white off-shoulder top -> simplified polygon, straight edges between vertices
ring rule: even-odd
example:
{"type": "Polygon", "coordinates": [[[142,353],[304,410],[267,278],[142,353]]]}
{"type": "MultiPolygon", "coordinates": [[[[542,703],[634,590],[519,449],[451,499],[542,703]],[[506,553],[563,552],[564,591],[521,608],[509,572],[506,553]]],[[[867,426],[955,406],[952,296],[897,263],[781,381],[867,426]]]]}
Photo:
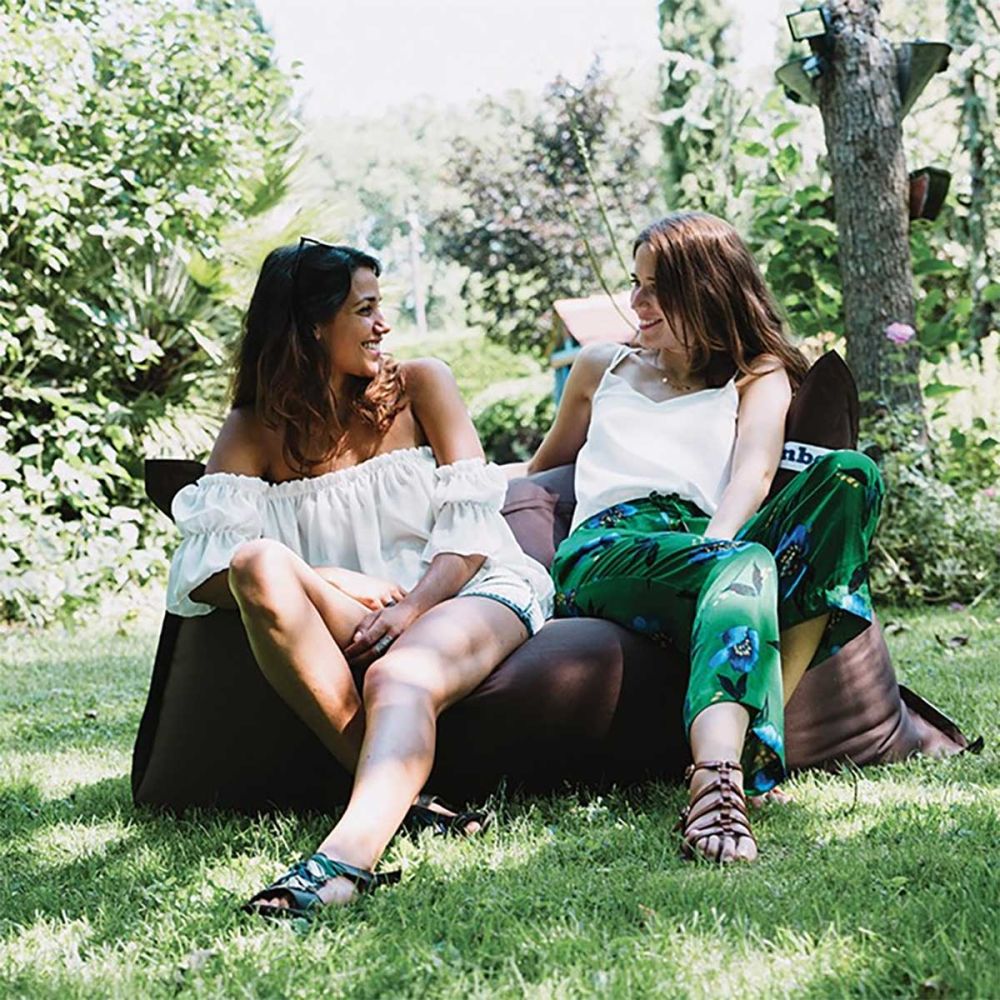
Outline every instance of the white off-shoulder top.
{"type": "Polygon", "coordinates": [[[182,539],[171,563],[167,592],[167,610],[188,618],[213,612],[214,606],[191,600],[190,593],[217,572],[227,569],[235,550],[244,542],[265,537],[281,542],[312,566],[335,566],[394,581],[408,591],[419,581],[438,552],[486,556],[486,563],[459,593],[474,592],[478,583],[506,577],[531,599],[545,618],[551,613],[552,583],[546,570],[523,552],[500,512],[506,493],[506,478],[497,466],[474,457],[438,467],[430,447],[400,449],[374,457],[354,466],[313,477],[272,484],[259,478],[226,473],[211,473],[177,492],[171,510],[182,539]]]}

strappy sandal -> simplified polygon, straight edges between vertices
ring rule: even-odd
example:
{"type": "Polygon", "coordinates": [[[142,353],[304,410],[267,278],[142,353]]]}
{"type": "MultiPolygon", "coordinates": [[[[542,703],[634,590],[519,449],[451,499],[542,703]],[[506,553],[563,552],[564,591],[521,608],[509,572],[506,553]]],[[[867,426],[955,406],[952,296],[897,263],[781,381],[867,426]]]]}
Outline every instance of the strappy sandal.
{"type": "Polygon", "coordinates": [[[685,772],[685,778],[689,785],[692,777],[697,770],[703,769],[715,772],[717,776],[702,787],[694,798],[682,811],[677,826],[682,836],[682,855],[687,858],[708,858],[695,846],[698,842],[713,836],[732,839],[737,849],[742,838],[749,838],[756,848],[757,843],[750,827],[746,801],[740,782],[733,782],[733,771],[743,773],[739,762],[725,760],[720,761],[705,761],[690,765],[685,772]]]}
{"type": "Polygon", "coordinates": [[[397,883],[402,875],[399,870],[378,874],[328,857],[320,852],[309,857],[302,859],[274,882],[256,894],[242,906],[243,912],[271,918],[303,918],[310,919],[325,905],[319,895],[319,890],[327,883],[338,877],[344,877],[354,884],[359,895],[372,892],[381,885],[397,883]],[[291,905],[281,906],[261,902],[282,893],[288,896],[291,905]]]}
{"type": "Polygon", "coordinates": [[[435,836],[454,836],[463,837],[478,836],[486,831],[495,819],[494,811],[486,809],[479,809],[460,811],[436,796],[420,795],[417,800],[409,809],[403,821],[403,827],[407,832],[415,834],[429,828],[435,836]],[[469,827],[474,823],[479,825],[478,830],[470,831],[469,827]]]}

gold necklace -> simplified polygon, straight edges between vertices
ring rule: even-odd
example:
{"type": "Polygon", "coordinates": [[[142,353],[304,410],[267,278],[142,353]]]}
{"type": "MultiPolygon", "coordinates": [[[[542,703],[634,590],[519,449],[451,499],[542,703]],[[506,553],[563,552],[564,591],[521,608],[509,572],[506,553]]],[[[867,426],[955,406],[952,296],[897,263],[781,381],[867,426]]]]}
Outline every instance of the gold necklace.
{"type": "Polygon", "coordinates": [[[680,392],[689,392],[695,389],[694,385],[676,381],[667,374],[663,368],[651,360],[643,359],[644,363],[659,373],[659,381],[663,384],[668,385],[676,390],[680,392]]]}

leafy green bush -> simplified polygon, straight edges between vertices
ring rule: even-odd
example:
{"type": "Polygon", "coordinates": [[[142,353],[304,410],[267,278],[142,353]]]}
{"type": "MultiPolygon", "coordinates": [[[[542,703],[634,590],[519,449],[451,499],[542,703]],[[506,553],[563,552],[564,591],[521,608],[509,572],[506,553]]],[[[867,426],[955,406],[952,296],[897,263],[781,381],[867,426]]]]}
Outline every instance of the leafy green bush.
{"type": "Polygon", "coordinates": [[[423,356],[433,356],[447,363],[451,369],[467,404],[475,408],[476,398],[503,383],[537,375],[541,370],[537,362],[529,356],[516,354],[504,345],[487,340],[480,332],[456,331],[455,335],[443,338],[439,335],[420,341],[409,342],[402,336],[393,345],[393,355],[402,360],[423,356]]]}
{"type": "Polygon", "coordinates": [[[872,554],[872,583],[880,598],[897,604],[955,602],[968,603],[996,592],[1000,583],[1000,493],[996,466],[989,467],[983,460],[993,462],[991,443],[971,462],[972,452],[979,452],[984,442],[963,434],[929,449],[912,417],[890,414],[867,423],[865,449],[877,456],[886,482],[886,496],[872,554]]]}
{"type": "Polygon", "coordinates": [[[886,456],[887,494],[873,552],[872,585],[881,599],[900,604],[954,602],[968,603],[997,592],[1000,580],[1000,494],[989,488],[965,494],[924,469],[909,455],[896,453],[886,456]]]}
{"type": "Polygon", "coordinates": [[[555,404],[550,394],[539,399],[527,396],[499,400],[486,408],[475,419],[475,424],[488,459],[500,463],[527,461],[532,457],[553,420],[555,413],[555,404]]]}
{"type": "Polygon", "coordinates": [[[145,577],[163,564],[159,532],[141,512],[141,463],[147,435],[200,404],[226,356],[226,342],[239,320],[211,263],[222,231],[260,208],[284,175],[289,131],[282,116],[290,89],[271,59],[272,44],[251,4],[210,0],[78,0],[33,5],[0,0],[0,335],[0,617],[43,620],[103,589],[145,577]]]}

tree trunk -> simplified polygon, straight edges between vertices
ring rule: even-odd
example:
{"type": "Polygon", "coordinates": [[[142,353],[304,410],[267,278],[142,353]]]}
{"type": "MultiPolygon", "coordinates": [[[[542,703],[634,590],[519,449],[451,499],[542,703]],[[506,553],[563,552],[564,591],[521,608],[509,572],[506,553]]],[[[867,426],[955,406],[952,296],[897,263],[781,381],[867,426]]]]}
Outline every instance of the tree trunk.
{"type": "Polygon", "coordinates": [[[915,341],[899,344],[887,339],[886,328],[894,323],[914,326],[914,296],[908,232],[908,179],[903,150],[895,51],[879,29],[880,0],[830,0],[832,45],[817,83],[833,185],[848,357],[862,396],[862,412],[871,415],[885,411],[908,417],[924,430],[921,394],[918,379],[919,348],[915,341]]]}
{"type": "Polygon", "coordinates": [[[408,237],[413,288],[415,320],[418,331],[421,336],[426,335],[428,331],[425,288],[422,274],[421,261],[421,253],[422,245],[420,220],[415,208],[408,206],[406,218],[409,226],[409,233],[408,237]]]}

